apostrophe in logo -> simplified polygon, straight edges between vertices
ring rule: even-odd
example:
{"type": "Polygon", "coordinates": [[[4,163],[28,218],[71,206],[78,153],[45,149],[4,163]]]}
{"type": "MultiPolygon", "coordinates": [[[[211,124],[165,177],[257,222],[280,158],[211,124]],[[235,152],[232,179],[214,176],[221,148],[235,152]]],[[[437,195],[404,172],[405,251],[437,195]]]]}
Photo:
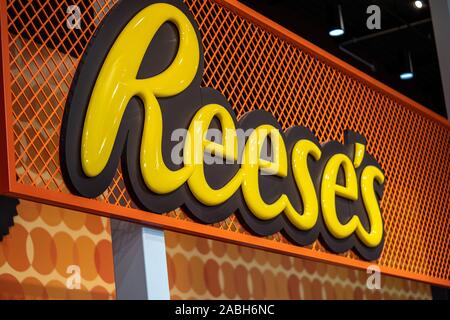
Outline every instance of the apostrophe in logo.
{"type": "Polygon", "coordinates": [[[128,0],[119,2],[104,20],[90,44],[77,71],[66,106],[61,137],[61,163],[65,180],[72,192],[87,197],[95,197],[103,193],[112,181],[120,161],[125,183],[134,201],[142,208],[159,214],[185,205],[194,218],[204,223],[214,223],[225,219],[234,211],[245,226],[257,235],[266,236],[281,230],[293,242],[300,245],[309,245],[320,236],[329,249],[335,252],[343,252],[353,248],[365,259],[376,259],[380,254],[384,243],[383,224],[379,204],[383,190],[384,175],[377,162],[366,150],[366,140],[360,135],[349,130],[345,135],[345,145],[332,140],[322,145],[310,131],[303,127],[293,127],[284,132],[271,114],[261,110],[249,112],[238,121],[230,105],[223,95],[214,89],[201,87],[203,64],[201,38],[193,17],[181,1],[128,0]],[[187,134],[183,143],[181,163],[174,163],[171,151],[180,143],[170,139],[172,132],[185,127],[187,134]],[[220,130],[223,134],[221,139],[212,141],[206,133],[212,128],[220,130]],[[208,154],[228,161],[222,163],[206,161],[208,154]],[[243,141],[239,139],[238,131],[248,133],[243,141]],[[270,149],[267,156],[262,156],[264,148],[270,149]]]}

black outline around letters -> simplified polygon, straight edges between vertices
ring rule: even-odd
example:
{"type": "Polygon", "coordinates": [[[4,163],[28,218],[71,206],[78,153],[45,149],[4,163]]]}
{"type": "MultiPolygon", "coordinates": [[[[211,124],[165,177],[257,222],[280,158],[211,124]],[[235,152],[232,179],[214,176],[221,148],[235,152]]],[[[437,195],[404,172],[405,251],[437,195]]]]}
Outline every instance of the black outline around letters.
{"type": "MultiPolygon", "coordinates": [[[[347,239],[340,240],[333,237],[324,225],[320,211],[317,224],[309,231],[301,231],[294,227],[282,213],[271,221],[264,221],[257,218],[248,210],[240,190],[221,206],[209,207],[198,202],[185,184],[177,190],[167,195],[159,195],[152,192],[145,186],[140,170],[139,160],[140,142],[143,125],[143,103],[136,97],[131,99],[124,114],[109,162],[100,175],[90,178],[85,175],[81,167],[81,139],[85,115],[92,90],[103,62],[114,41],[126,24],[142,9],[155,2],[165,2],[173,5],[182,10],[195,27],[201,49],[201,36],[192,15],[184,4],[176,0],[157,1],[153,0],[128,0],[119,2],[108,14],[102,22],[89,44],[75,75],[66,104],[61,132],[60,151],[60,160],[64,179],[71,192],[79,195],[92,198],[101,194],[110,184],[115,174],[120,160],[127,189],[135,203],[143,209],[157,213],[163,213],[182,206],[186,207],[194,219],[203,223],[214,223],[225,219],[235,211],[242,224],[254,233],[261,236],[270,235],[281,230],[292,242],[302,246],[311,244],[320,236],[327,248],[336,253],[342,253],[354,247],[359,255],[367,260],[375,260],[381,254],[385,236],[377,247],[371,248],[364,246],[354,233],[347,239]]],[[[320,191],[321,173],[330,156],[338,152],[346,154],[353,160],[354,142],[366,143],[361,135],[350,131],[346,132],[344,146],[334,140],[321,145],[312,132],[304,127],[293,127],[284,132],[271,114],[260,109],[248,113],[239,121],[235,120],[236,128],[254,128],[261,124],[271,124],[279,129],[283,136],[289,156],[296,141],[305,138],[315,143],[323,151],[320,161],[309,160],[309,168],[314,181],[318,198],[320,201],[320,191]]],[[[214,102],[222,105],[234,116],[234,112],[229,103],[221,93],[211,88],[201,88],[201,81],[203,70],[203,52],[201,52],[199,68],[191,85],[183,92],[176,96],[159,100],[163,114],[164,128],[163,139],[170,142],[170,134],[174,128],[187,128],[195,112],[203,105],[214,102]]],[[[273,202],[282,192],[287,194],[297,209],[302,211],[302,203],[294,182],[289,159],[289,176],[283,179],[273,176],[260,176],[260,190],[267,203],[273,202]]],[[[205,165],[205,174],[212,187],[223,185],[240,167],[236,165],[205,165]]],[[[355,202],[337,197],[336,200],[343,223],[350,218],[349,214],[358,214],[364,226],[369,229],[366,212],[360,200],[355,202]]],[[[175,48],[164,49],[164,38],[174,36],[173,28],[166,26],[160,29],[151,44],[159,54],[173,55],[175,48]]],[[[381,169],[376,160],[366,152],[362,165],[356,171],[359,180],[362,169],[368,165],[373,165],[381,169]]],[[[153,61],[160,61],[166,58],[149,60],[144,57],[142,64],[148,72],[157,71],[160,66],[152,65],[153,61]]],[[[167,164],[172,170],[178,167],[169,163],[171,146],[169,142],[163,149],[163,155],[167,164]]],[[[383,185],[374,184],[377,195],[381,200],[383,190],[383,185]]]]}

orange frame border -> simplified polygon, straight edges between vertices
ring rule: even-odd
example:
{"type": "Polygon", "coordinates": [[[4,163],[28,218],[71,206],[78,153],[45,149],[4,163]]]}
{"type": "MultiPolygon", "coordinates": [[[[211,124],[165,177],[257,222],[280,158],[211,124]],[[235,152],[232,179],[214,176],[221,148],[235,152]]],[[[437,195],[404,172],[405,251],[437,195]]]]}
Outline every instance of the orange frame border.
{"type": "MultiPolygon", "coordinates": [[[[90,199],[77,196],[17,183],[15,177],[15,166],[12,124],[12,104],[11,99],[8,33],[6,0],[0,0],[0,36],[1,40],[0,69],[0,103],[2,107],[0,111],[0,194],[8,195],[25,199],[108,217],[131,221],[150,226],[209,238],[266,250],[274,252],[333,264],[361,269],[367,269],[373,262],[352,259],[331,253],[314,251],[307,248],[289,244],[281,243],[251,235],[236,233],[232,233],[232,238],[230,231],[223,230],[207,225],[181,220],[136,209],[120,207],[90,199]]],[[[416,102],[371,77],[267,18],[235,0],[211,0],[296,46],[333,66],[362,81],[369,86],[380,91],[414,111],[450,129],[450,122],[416,102]]],[[[450,287],[450,280],[428,276],[384,266],[379,266],[382,273],[389,275],[420,281],[435,285],[450,287]]]]}

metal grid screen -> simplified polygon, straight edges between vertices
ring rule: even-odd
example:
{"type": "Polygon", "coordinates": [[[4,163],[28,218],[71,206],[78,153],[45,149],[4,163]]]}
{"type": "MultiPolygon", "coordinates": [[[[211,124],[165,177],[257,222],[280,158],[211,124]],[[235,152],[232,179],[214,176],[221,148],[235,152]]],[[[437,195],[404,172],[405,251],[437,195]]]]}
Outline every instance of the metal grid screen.
{"type": "MultiPolygon", "coordinates": [[[[185,0],[193,13],[202,33],[205,59],[204,85],[216,88],[227,97],[239,117],[250,110],[262,108],[273,113],[285,129],[293,125],[302,125],[311,129],[322,143],[330,139],[342,141],[344,130],[348,128],[364,134],[368,141],[368,150],[378,160],[385,172],[387,179],[382,205],[386,234],[385,248],[377,264],[384,266],[446,281],[450,279],[449,248],[450,168],[449,164],[450,146],[449,127],[403,105],[375,86],[371,86],[354,76],[343,67],[335,66],[289,41],[284,40],[240,15],[213,1],[185,0]]],[[[66,24],[67,8],[73,1],[17,1],[7,1],[9,55],[12,99],[14,156],[17,183],[65,193],[69,192],[62,179],[58,155],[59,135],[64,106],[72,78],[88,41],[104,16],[113,7],[115,0],[78,1],[82,14],[81,29],[68,30],[66,24]]],[[[135,207],[127,193],[119,169],[113,183],[98,201],[124,207],[135,207]]],[[[233,215],[215,227],[235,232],[246,233],[233,215]]],[[[182,210],[166,213],[175,219],[190,219],[182,210]]],[[[270,237],[273,241],[288,242],[280,233],[270,237]]],[[[310,248],[314,251],[326,251],[317,241],[310,248]]],[[[350,252],[343,255],[352,259],[358,259],[354,253],[350,252]]]]}

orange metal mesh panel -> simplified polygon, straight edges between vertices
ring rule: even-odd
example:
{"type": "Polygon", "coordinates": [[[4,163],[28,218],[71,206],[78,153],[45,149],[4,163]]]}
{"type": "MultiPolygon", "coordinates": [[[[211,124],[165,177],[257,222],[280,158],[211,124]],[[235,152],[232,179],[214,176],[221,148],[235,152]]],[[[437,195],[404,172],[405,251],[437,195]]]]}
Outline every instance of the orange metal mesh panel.
{"type": "MultiPolygon", "coordinates": [[[[302,125],[312,129],[322,143],[330,139],[342,141],[344,129],[351,129],[363,134],[368,139],[368,151],[375,156],[385,171],[387,181],[382,204],[386,234],[385,248],[378,262],[382,266],[435,279],[447,285],[450,278],[449,249],[450,169],[449,165],[450,145],[449,127],[424,115],[377,87],[358,78],[346,67],[324,61],[313,49],[306,50],[292,41],[285,40],[241,15],[214,1],[185,0],[193,13],[202,33],[205,59],[204,85],[216,88],[227,97],[239,117],[249,110],[262,108],[273,113],[285,129],[293,125],[302,125]]],[[[69,31],[66,27],[65,10],[73,1],[15,1],[7,1],[9,57],[10,65],[14,159],[16,183],[42,189],[68,193],[61,176],[58,152],[60,126],[68,89],[83,51],[101,20],[116,1],[102,0],[81,2],[82,29],[69,31]]],[[[119,169],[113,183],[97,201],[128,208],[136,208],[128,195],[119,169]]],[[[234,215],[213,227],[233,232],[246,233],[234,215]]],[[[176,220],[189,220],[188,216],[180,209],[166,214],[176,220]]],[[[280,233],[268,238],[278,242],[289,243],[280,233]]],[[[326,250],[317,242],[310,246],[312,252],[326,250]]],[[[353,252],[342,254],[353,261],[358,259],[353,252]]]]}

